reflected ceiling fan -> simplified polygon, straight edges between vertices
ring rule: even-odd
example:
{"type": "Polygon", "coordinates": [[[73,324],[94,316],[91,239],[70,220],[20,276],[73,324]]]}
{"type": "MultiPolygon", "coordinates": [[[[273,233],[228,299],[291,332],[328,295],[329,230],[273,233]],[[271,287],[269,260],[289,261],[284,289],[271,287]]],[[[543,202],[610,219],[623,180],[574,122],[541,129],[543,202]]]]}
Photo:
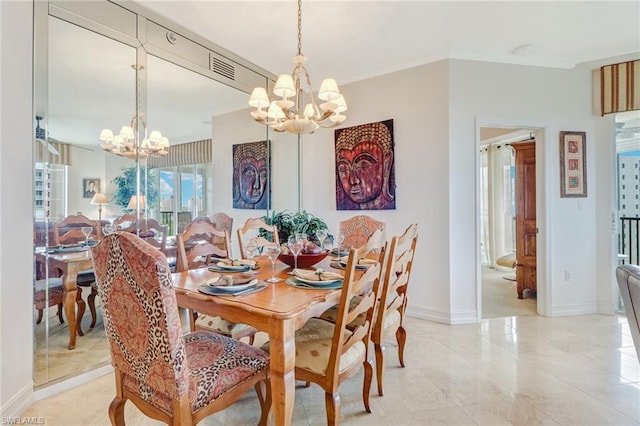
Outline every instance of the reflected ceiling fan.
{"type": "Polygon", "coordinates": [[[89,151],[94,152],[95,150],[89,147],[81,145],[63,142],[51,137],[46,138],[45,130],[40,127],[40,121],[44,118],[41,116],[36,116],[37,125],[35,131],[35,139],[48,149],[49,152],[54,155],[59,156],[60,154],[59,152],[51,142],[69,145],[77,148],[84,149],[89,151]]]}

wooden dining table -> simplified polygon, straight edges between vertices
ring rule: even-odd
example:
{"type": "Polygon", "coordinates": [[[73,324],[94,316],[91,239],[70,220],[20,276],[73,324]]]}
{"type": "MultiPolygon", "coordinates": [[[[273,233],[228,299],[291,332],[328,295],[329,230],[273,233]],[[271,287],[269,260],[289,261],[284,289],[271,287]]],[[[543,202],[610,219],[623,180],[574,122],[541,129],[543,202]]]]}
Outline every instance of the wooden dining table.
{"type": "Polygon", "coordinates": [[[77,282],[78,272],[93,269],[93,262],[89,248],[81,251],[70,252],[48,253],[48,254],[43,251],[36,253],[43,262],[49,262],[49,268],[58,268],[62,273],[62,280],[64,292],[63,306],[69,327],[69,340],[68,349],[73,350],[76,345],[76,335],[84,335],[81,328],[80,323],[86,309],[86,305],[82,298],[77,298],[78,287],[77,282]],[[78,306],[78,310],[76,314],[76,302],[78,306]]]}
{"type": "MultiPolygon", "coordinates": [[[[276,267],[276,275],[284,280],[277,283],[267,283],[266,289],[255,293],[233,296],[212,296],[198,292],[198,287],[220,273],[203,268],[172,274],[179,307],[191,309],[204,314],[222,317],[230,321],[248,324],[261,331],[268,333],[270,343],[270,375],[272,395],[272,413],[276,425],[291,425],[295,394],[295,331],[301,328],[310,318],[319,316],[327,309],[337,304],[340,298],[340,289],[309,289],[290,286],[283,281],[292,276],[286,273],[292,269],[278,260],[276,267]]],[[[271,263],[265,257],[258,257],[259,272],[256,277],[263,281],[271,276],[271,263]]],[[[313,267],[320,267],[326,271],[344,272],[331,267],[331,255],[313,267]]]]}

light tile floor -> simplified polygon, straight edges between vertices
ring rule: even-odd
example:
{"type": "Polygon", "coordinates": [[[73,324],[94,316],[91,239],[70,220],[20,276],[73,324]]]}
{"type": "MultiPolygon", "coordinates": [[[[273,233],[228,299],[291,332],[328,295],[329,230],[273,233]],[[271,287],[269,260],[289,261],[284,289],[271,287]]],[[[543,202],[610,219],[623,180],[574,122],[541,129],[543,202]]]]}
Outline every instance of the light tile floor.
{"type": "MultiPolygon", "coordinates": [[[[371,401],[373,414],[365,413],[361,399],[362,373],[341,385],[341,423],[349,425],[469,425],[536,424],[559,425],[640,425],[640,368],[625,316],[592,315],[588,316],[550,318],[538,316],[496,318],[484,320],[479,324],[451,326],[409,318],[407,324],[409,335],[405,369],[398,367],[395,344],[387,344],[387,365],[384,397],[373,395],[371,401]]],[[[79,387],[34,403],[23,415],[44,417],[47,425],[109,425],[107,408],[114,395],[113,375],[107,375],[79,387]]],[[[297,390],[293,418],[293,425],[326,425],[323,393],[318,387],[307,388],[300,386],[297,390]]],[[[256,425],[259,410],[255,395],[251,391],[237,404],[204,420],[200,425],[256,425]]],[[[128,425],[153,425],[160,424],[144,417],[132,404],[127,403],[126,417],[128,425]]]]}

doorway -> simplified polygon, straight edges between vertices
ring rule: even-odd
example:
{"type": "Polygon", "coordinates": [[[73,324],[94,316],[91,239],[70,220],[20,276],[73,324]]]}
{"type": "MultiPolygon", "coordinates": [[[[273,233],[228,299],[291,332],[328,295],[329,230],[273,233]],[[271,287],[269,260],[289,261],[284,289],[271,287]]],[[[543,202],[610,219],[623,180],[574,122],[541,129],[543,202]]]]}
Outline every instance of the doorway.
{"type": "MultiPolygon", "coordinates": [[[[478,268],[478,301],[479,318],[489,318],[534,315],[538,314],[538,293],[530,290],[525,291],[523,299],[518,299],[518,291],[515,279],[516,249],[518,242],[516,238],[516,201],[515,197],[516,171],[515,151],[511,145],[527,140],[534,140],[543,133],[540,127],[487,125],[482,124],[478,129],[480,145],[478,167],[478,205],[477,220],[480,228],[478,268]]],[[[541,176],[537,176],[534,188],[539,188],[543,180],[541,176]]]]}

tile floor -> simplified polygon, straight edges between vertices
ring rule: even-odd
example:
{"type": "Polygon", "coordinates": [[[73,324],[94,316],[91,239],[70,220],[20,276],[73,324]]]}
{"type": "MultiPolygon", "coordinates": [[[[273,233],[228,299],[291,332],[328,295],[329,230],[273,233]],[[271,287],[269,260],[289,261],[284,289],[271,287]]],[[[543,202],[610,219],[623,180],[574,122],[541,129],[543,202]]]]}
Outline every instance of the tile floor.
{"type": "MultiPolygon", "coordinates": [[[[342,407],[341,423],[347,425],[468,425],[537,424],[560,425],[640,425],[640,368],[625,316],[587,316],[550,318],[535,316],[484,319],[480,324],[451,326],[409,318],[407,324],[409,335],[405,368],[399,368],[394,344],[387,344],[387,369],[385,379],[385,397],[371,396],[372,414],[365,413],[361,400],[362,373],[344,383],[340,389],[342,407]]],[[[23,416],[43,416],[47,425],[109,425],[107,409],[114,394],[112,375],[107,375],[84,385],[34,403],[23,416]]],[[[293,425],[326,425],[322,391],[313,385],[309,388],[300,387],[297,391],[293,417],[293,425]]],[[[242,425],[257,424],[258,406],[254,393],[250,392],[237,404],[204,420],[200,425],[242,425]]],[[[126,413],[128,425],[159,425],[145,417],[128,402],[126,413]]]]}

